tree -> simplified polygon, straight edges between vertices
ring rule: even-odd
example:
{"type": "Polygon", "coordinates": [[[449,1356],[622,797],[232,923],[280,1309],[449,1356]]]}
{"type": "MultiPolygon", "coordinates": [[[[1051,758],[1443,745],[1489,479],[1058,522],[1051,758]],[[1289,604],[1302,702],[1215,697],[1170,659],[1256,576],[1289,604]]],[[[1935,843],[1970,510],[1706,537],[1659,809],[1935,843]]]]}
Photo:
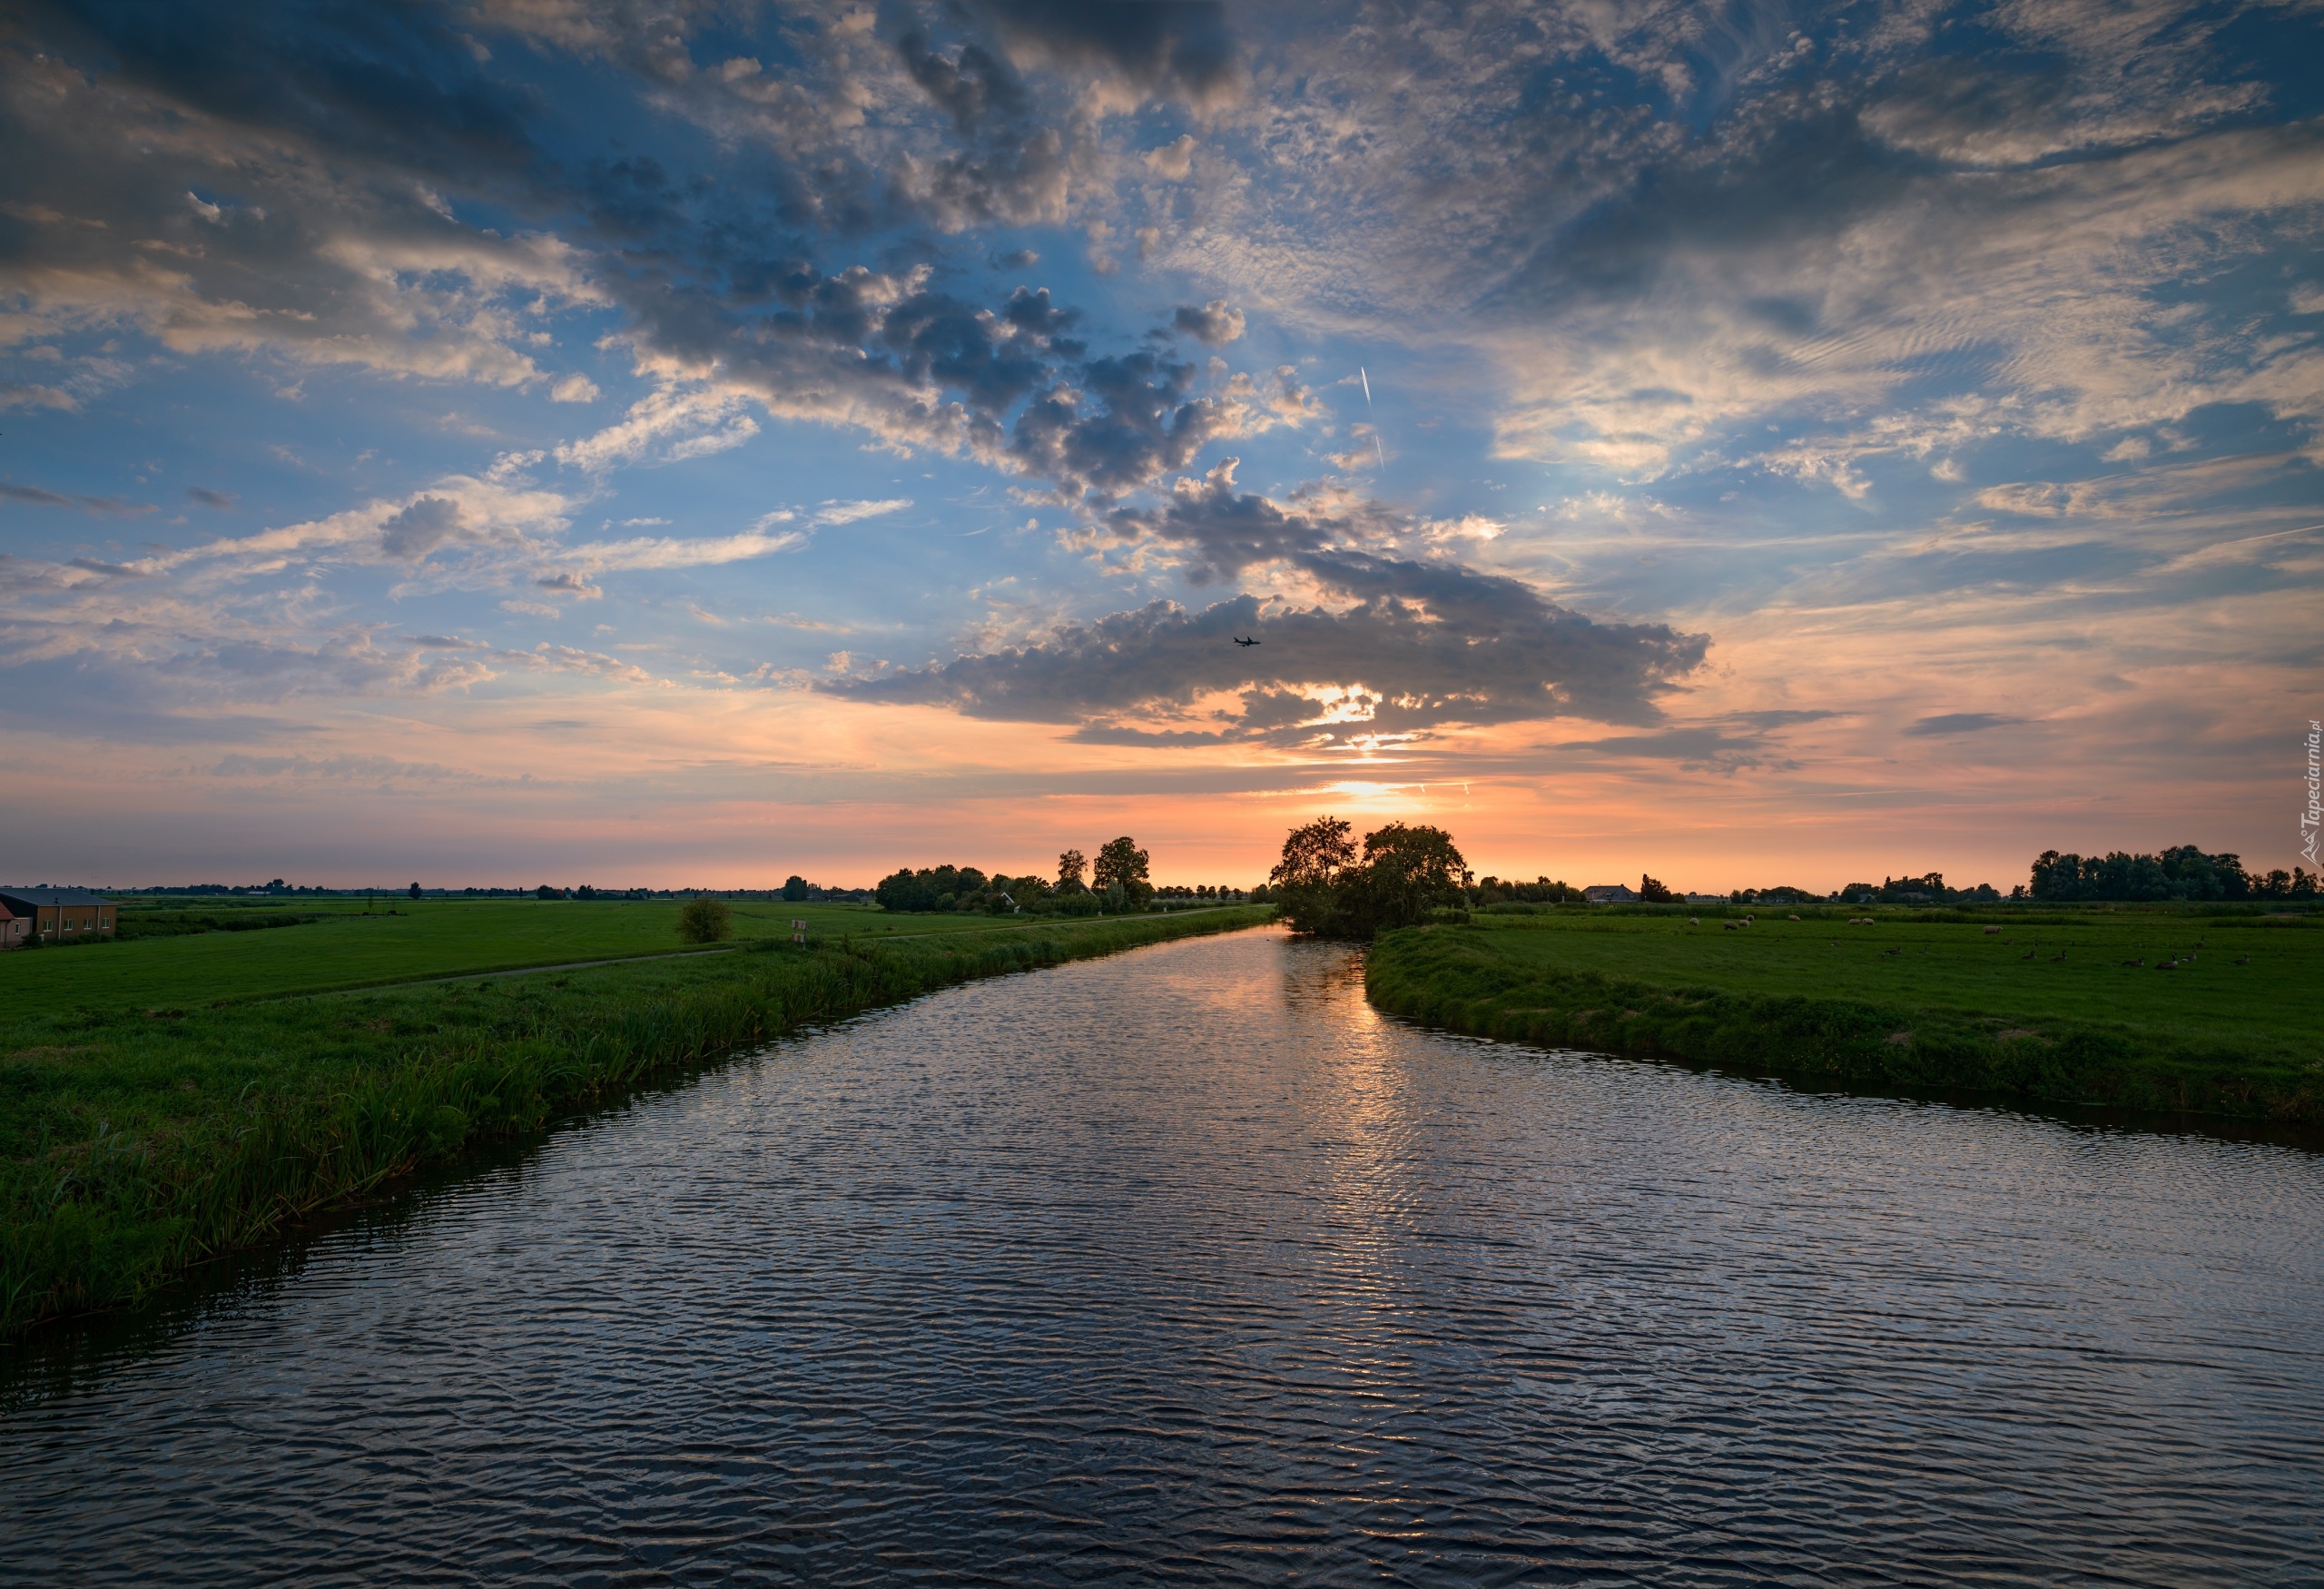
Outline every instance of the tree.
{"type": "Polygon", "coordinates": [[[1328,814],[1291,831],[1285,841],[1280,860],[1267,878],[1283,916],[1296,932],[1339,936],[1343,928],[1341,901],[1335,889],[1341,874],[1354,863],[1356,849],[1350,838],[1351,824],[1328,814]]]}
{"type": "Polygon", "coordinates": [[[1642,873],[1639,893],[1641,901],[1649,903],[1671,903],[1675,897],[1671,890],[1665,884],[1648,874],[1642,873]]]}
{"type": "Polygon", "coordinates": [[[422,890],[420,884],[415,881],[409,885],[409,897],[417,901],[422,897],[422,890]]]}
{"type": "Polygon", "coordinates": [[[1369,934],[1377,932],[1422,923],[1434,908],[1464,904],[1471,873],[1450,834],[1438,827],[1394,823],[1364,836],[1364,864],[1354,879],[1355,913],[1369,934]]]}
{"type": "Polygon", "coordinates": [[[787,877],[782,890],[782,897],[787,902],[804,902],[809,898],[810,886],[803,876],[793,874],[787,877]]]}
{"type": "Polygon", "coordinates": [[[1148,881],[1148,852],[1137,847],[1132,838],[1126,834],[1102,845],[1092,872],[1092,885],[1099,892],[1109,893],[1118,886],[1125,902],[1131,904],[1142,904],[1154,892],[1148,881]]]}
{"type": "Polygon", "coordinates": [[[1061,894],[1078,893],[1085,890],[1084,873],[1087,863],[1082,852],[1076,849],[1068,849],[1059,855],[1056,889],[1061,894]]]}
{"type": "Polygon", "coordinates": [[[694,943],[706,943],[725,939],[731,933],[731,912],[724,900],[712,895],[701,895],[694,899],[680,912],[676,930],[682,941],[694,943]]]}
{"type": "Polygon", "coordinates": [[[2046,850],[2032,863],[2029,893],[2034,899],[2048,902],[2105,901],[2237,900],[2266,894],[2269,880],[2248,873],[2235,854],[2207,854],[2195,846],[2182,845],[2152,855],[2119,852],[2091,857],[2046,850]]]}
{"type": "Polygon", "coordinates": [[[1279,862],[1270,873],[1268,882],[1281,886],[1295,887],[1333,883],[1341,871],[1355,860],[1356,849],[1350,838],[1351,824],[1327,815],[1293,830],[1286,837],[1279,862]]]}
{"type": "Polygon", "coordinates": [[[1330,937],[1368,939],[1377,932],[1424,922],[1434,909],[1465,903],[1471,873],[1451,834],[1437,827],[1395,823],[1365,835],[1359,863],[1347,822],[1327,816],[1292,831],[1269,881],[1283,914],[1295,931],[1330,937]]]}

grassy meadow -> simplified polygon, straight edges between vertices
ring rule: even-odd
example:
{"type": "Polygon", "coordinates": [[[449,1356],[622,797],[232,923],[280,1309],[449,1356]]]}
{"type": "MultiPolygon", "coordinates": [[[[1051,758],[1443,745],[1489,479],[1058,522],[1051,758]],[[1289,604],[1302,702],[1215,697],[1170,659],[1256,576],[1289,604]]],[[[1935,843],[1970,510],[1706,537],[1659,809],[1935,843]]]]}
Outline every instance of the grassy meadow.
{"type": "Polygon", "coordinates": [[[2007,911],[1965,914],[1774,907],[1689,914],[1572,911],[1412,929],[1383,937],[1367,961],[1367,993],[1384,1010],[1479,1034],[1680,1057],[1692,1061],[1865,1083],[1995,1090],[2048,1100],[2192,1110],[2324,1123],[2324,916],[2207,915],[2171,910],[2007,911]]]}
{"type": "MultiPolygon", "coordinates": [[[[180,1008],[464,974],[684,952],[675,928],[684,900],[540,900],[381,897],[366,912],[363,899],[124,903],[122,940],[0,954],[0,1022],[25,1014],[136,1004],[141,1008],[180,1008]],[[178,917],[202,921],[289,921],[257,931],[168,932],[178,917]]],[[[734,943],[788,939],[793,918],[807,920],[811,940],[844,934],[859,938],[1009,929],[1021,920],[984,916],[895,914],[867,904],[733,901],[734,943]]]]}
{"type": "Polygon", "coordinates": [[[303,968],[271,959],[238,970],[213,950],[271,951],[310,932],[308,925],[15,953],[0,970],[17,981],[0,999],[0,1335],[47,1318],[134,1301],[193,1263],[272,1238],[299,1218],[486,1139],[539,1129],[554,1116],[805,1025],[843,1017],[957,982],[1267,921],[1268,906],[1068,922],[829,913],[830,935],[793,946],[784,923],[815,907],[754,906],[783,931],[726,952],[657,957],[675,943],[675,903],[563,902],[508,902],[498,911],[459,901],[398,921],[315,923],[314,954],[337,959],[303,968]],[[641,957],[595,966],[348,990],[391,967],[409,976],[458,972],[511,953],[551,963],[620,952],[641,957]],[[527,943],[513,923],[544,923],[550,941],[527,943]],[[488,927],[465,943],[447,927],[488,927]],[[151,967],[144,982],[119,968],[151,967]]]}

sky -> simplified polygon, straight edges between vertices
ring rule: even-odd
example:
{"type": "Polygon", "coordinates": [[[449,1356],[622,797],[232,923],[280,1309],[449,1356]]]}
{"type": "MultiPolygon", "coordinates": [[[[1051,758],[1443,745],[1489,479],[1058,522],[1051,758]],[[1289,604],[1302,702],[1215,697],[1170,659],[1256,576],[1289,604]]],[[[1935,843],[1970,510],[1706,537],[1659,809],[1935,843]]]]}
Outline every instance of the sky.
{"type": "Polygon", "coordinates": [[[2266,869],[2297,861],[2324,602],[2324,5],[2128,0],[1890,5],[746,4],[740,0],[415,0],[409,4],[18,4],[0,28],[0,873],[34,882],[688,885],[867,884],[901,864],[1029,872],[1128,832],[1165,883],[1257,883],[1292,825],[1321,814],[1445,827],[1480,873],[1713,889],[1944,875],[2009,887],[2036,853],[2201,845],[2266,869]]]}

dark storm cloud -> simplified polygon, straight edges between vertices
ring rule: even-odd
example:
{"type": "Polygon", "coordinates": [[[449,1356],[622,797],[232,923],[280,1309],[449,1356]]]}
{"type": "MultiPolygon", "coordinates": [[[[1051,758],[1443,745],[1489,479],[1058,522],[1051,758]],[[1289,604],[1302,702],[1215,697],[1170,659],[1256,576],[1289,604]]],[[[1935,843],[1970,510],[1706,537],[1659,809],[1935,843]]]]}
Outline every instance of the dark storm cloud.
{"type": "MultiPolygon", "coordinates": [[[[1536,315],[1550,308],[1569,309],[1575,297],[1618,301],[1650,298],[1665,287],[1667,271],[1708,256],[1743,255],[1771,248],[1788,252],[1898,202],[1914,181],[1935,169],[1928,157],[1899,150],[1867,133],[1858,106],[1802,94],[1777,94],[1757,100],[1723,122],[1717,138],[1668,152],[1641,148],[1613,192],[1561,224],[1541,229],[1512,255],[1521,261],[1490,305],[1498,311],[1536,315]]],[[[1774,330],[1796,338],[1814,331],[1817,311],[1807,302],[1758,296],[1742,309],[1774,330]]]]}
{"type": "Polygon", "coordinates": [[[398,167],[471,173],[479,163],[504,170],[522,169],[541,153],[527,125],[543,109],[537,94],[487,74],[448,6],[429,4],[310,6],[247,1],[231,5],[78,4],[29,0],[17,7],[12,34],[38,40],[77,65],[233,125],[291,137],[398,167]]]}
{"type": "Polygon", "coordinates": [[[1124,356],[1095,358],[1079,364],[1029,404],[1013,427],[1008,455],[1027,471],[1056,482],[1069,492],[1110,497],[1146,485],[1163,474],[1184,468],[1221,427],[1222,411],[1214,400],[1190,395],[1196,367],[1143,350],[1124,356]]]}
{"type": "Polygon", "coordinates": [[[1281,745],[1343,744],[1367,736],[1422,734],[1450,724],[1485,724],[1575,716],[1612,722],[1649,722],[1660,716],[1657,700],[1670,682],[1699,666],[1707,642],[1661,626],[1600,624],[1546,602],[1521,582],[1465,571],[1366,558],[1334,570],[1372,583],[1376,591],[1348,608],[1267,607],[1247,594],[1194,612],[1167,601],[1059,629],[1041,643],[921,669],[828,681],[820,689],[856,700],[942,705],[977,717],[1082,725],[1082,737],[1118,743],[1261,742],[1281,745]],[[1196,708],[1200,697],[1232,694],[1236,706],[1196,708]],[[1235,637],[1256,635],[1260,646],[1236,646],[1235,637]]]}
{"type": "Polygon", "coordinates": [[[659,353],[717,370],[722,382],[751,390],[777,413],[865,425],[899,442],[964,451],[1052,484],[1064,498],[1106,501],[1186,466],[1205,444],[1229,429],[1230,411],[1218,399],[1195,392],[1197,368],[1149,350],[1088,358],[1083,341],[1062,334],[1079,317],[1052,302],[1047,290],[1019,290],[995,311],[947,293],[910,290],[901,280],[857,267],[832,276],[798,264],[773,280],[771,308],[739,308],[704,293],[657,292],[631,299],[639,340],[659,353]]]}
{"type": "Polygon", "coordinates": [[[1236,75],[1236,52],[1224,5],[1201,0],[987,0],[979,8],[992,18],[1009,45],[1058,64],[1098,69],[1127,78],[1147,93],[1186,99],[1199,105],[1232,89],[1236,75]]]}
{"type": "Polygon", "coordinates": [[[1037,219],[1059,208],[1068,163],[1064,136],[1040,114],[1022,81],[1009,63],[972,41],[948,54],[936,47],[927,34],[913,28],[897,41],[897,54],[913,80],[949,119],[961,146],[931,162],[918,186],[921,200],[954,225],[1037,219]]]}
{"type": "MultiPolygon", "coordinates": [[[[1013,58],[1128,81],[1163,96],[1214,93],[1233,64],[1221,12],[1204,5],[931,8],[857,49],[829,16],[764,12],[749,20],[772,66],[713,51],[702,15],[586,4],[547,8],[44,5],[0,25],[18,70],[0,99],[0,138],[13,153],[0,188],[0,289],[25,292],[59,330],[90,314],[135,321],[180,352],[228,350],[537,390],[552,384],[534,327],[566,308],[610,303],[641,357],[678,379],[714,380],[757,394],[776,415],[861,426],[896,444],[960,452],[1047,482],[1058,500],[1107,503],[1181,468],[1234,424],[1229,406],[1197,390],[1197,369],[1153,350],[1093,356],[1074,309],[1029,283],[996,305],[935,290],[924,272],[843,262],[881,229],[1060,219],[1079,114],[1056,82],[1035,85],[1013,58]],[[735,152],[708,167],[709,146],[590,151],[591,129],[561,126],[549,152],[550,100],[523,74],[540,64],[521,49],[486,49],[494,27],[518,29],[539,53],[575,54],[640,100],[679,112],[735,152]],[[517,214],[529,229],[487,228],[455,206],[517,214]],[[876,132],[852,107],[866,97],[884,109],[876,132]]],[[[1214,344],[1235,334],[1241,316],[1220,302],[1178,315],[1180,328],[1214,344]]]]}
{"type": "Polygon", "coordinates": [[[1182,554],[1189,580],[1197,587],[1233,579],[1253,568],[1291,562],[1330,578],[1324,571],[1344,564],[1349,578],[1360,579],[1361,554],[1350,561],[1334,550],[1381,540],[1392,528],[1377,516],[1364,518],[1286,508],[1264,494],[1237,491],[1236,474],[1240,459],[1229,458],[1197,480],[1180,479],[1167,498],[1155,507],[1115,509],[1104,521],[1110,533],[1124,542],[1158,543],[1182,554]]]}
{"type": "Polygon", "coordinates": [[[1001,311],[1001,318],[1020,334],[1035,340],[1039,345],[1075,356],[1084,350],[1083,344],[1063,338],[1063,334],[1081,319],[1080,311],[1052,305],[1049,288],[1034,290],[1019,287],[1015,291],[1001,311]]]}

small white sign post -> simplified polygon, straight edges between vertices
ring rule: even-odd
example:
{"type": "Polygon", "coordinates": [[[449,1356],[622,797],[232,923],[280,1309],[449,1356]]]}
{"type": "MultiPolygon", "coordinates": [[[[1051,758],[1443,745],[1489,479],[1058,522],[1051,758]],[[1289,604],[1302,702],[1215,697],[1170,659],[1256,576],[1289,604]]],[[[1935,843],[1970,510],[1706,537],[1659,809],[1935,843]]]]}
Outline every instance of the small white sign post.
{"type": "Polygon", "coordinates": [[[794,943],[804,944],[807,941],[807,922],[803,919],[793,918],[790,923],[792,931],[792,940],[794,943]]]}

